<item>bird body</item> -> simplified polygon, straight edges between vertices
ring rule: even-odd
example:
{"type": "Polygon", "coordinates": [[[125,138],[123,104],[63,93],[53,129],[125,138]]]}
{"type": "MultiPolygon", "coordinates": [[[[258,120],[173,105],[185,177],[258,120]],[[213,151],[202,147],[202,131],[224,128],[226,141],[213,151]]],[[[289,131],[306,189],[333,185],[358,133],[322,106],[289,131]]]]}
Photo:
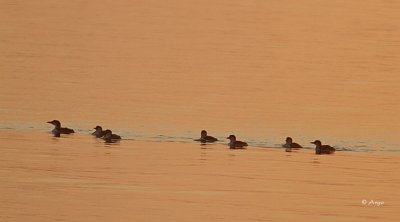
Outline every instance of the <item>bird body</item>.
{"type": "Polygon", "coordinates": [[[202,143],[212,143],[218,141],[218,139],[214,137],[210,136],[207,135],[207,131],[206,130],[202,130],[201,132],[201,136],[200,139],[196,139],[195,141],[200,141],[202,143]]]}
{"type": "Polygon", "coordinates": [[[97,126],[93,129],[97,130],[91,134],[93,135],[97,138],[100,138],[104,136],[105,135],[105,131],[103,131],[101,126],[97,126]]]}
{"type": "Polygon", "coordinates": [[[293,148],[294,149],[298,149],[303,147],[297,143],[294,143],[291,137],[287,137],[286,140],[286,144],[283,144],[282,147],[286,148],[286,152],[291,152],[293,148]]]}
{"type": "Polygon", "coordinates": [[[230,135],[230,136],[226,138],[230,140],[230,143],[228,144],[231,149],[239,149],[244,148],[249,145],[245,142],[239,141],[237,141],[235,135],[230,135]]]}
{"type": "Polygon", "coordinates": [[[121,140],[121,137],[119,135],[113,134],[111,130],[108,129],[104,131],[105,133],[103,137],[102,137],[106,142],[110,143],[115,142],[121,140]]]}
{"type": "Polygon", "coordinates": [[[322,145],[321,141],[317,140],[313,141],[315,142],[311,142],[311,143],[316,145],[315,152],[315,153],[319,155],[322,154],[333,154],[336,150],[335,148],[330,146],[331,145],[322,145]]]}
{"type": "Polygon", "coordinates": [[[50,121],[46,122],[49,123],[55,126],[55,128],[51,131],[55,137],[60,137],[60,134],[68,134],[75,133],[73,129],[65,128],[66,127],[61,127],[61,125],[60,121],[56,120],[52,120],[54,121],[50,121]]]}

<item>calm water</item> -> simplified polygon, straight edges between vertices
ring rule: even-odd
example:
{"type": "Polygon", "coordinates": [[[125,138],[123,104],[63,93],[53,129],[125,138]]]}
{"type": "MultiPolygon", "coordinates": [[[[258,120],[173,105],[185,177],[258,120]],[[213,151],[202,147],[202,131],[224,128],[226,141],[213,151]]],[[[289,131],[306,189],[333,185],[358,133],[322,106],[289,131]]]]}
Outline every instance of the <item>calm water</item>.
{"type": "Polygon", "coordinates": [[[398,221],[400,199],[396,193],[400,178],[395,169],[399,168],[400,136],[400,1],[360,1],[291,1],[207,1],[106,0],[101,2],[49,0],[21,1],[2,0],[0,6],[0,191],[0,221],[312,221],[398,221]],[[246,150],[229,150],[223,141],[213,145],[201,146],[191,141],[199,136],[201,128],[206,130],[221,139],[232,133],[252,146],[246,150]],[[125,138],[120,144],[106,145],[88,135],[97,124],[112,129],[125,138]],[[332,156],[315,156],[309,142],[317,138],[340,149],[360,152],[338,152],[332,156]],[[44,122],[58,118],[66,126],[77,130],[77,134],[55,139],[48,133],[52,127],[44,122]],[[261,149],[280,146],[287,135],[309,148],[300,152],[286,153],[281,149],[261,149]],[[382,206],[362,204],[362,200],[384,202],[382,206]]]}
{"type": "Polygon", "coordinates": [[[182,137],[197,137],[203,127],[221,138],[233,132],[243,139],[265,146],[274,146],[290,135],[303,145],[317,138],[328,144],[355,150],[382,150],[399,151],[400,143],[396,139],[400,138],[400,77],[399,73],[400,31],[400,3],[395,1],[365,1],[361,2],[337,1],[324,2],[304,1],[262,1],[235,3],[228,1],[107,1],[97,5],[76,1],[38,1],[28,2],[4,1],[0,7],[0,72],[2,86],[0,90],[0,129],[48,131],[45,121],[59,118],[66,125],[86,131],[98,124],[117,130],[129,137],[143,136],[147,138],[162,135],[178,139],[182,137]]]}
{"type": "Polygon", "coordinates": [[[400,164],[398,155],[390,153],[368,153],[338,152],[334,155],[316,156],[311,149],[289,153],[276,149],[249,148],[245,150],[231,150],[225,145],[216,144],[204,146],[186,143],[148,142],[127,140],[118,144],[106,145],[103,141],[82,133],[70,137],[54,138],[47,133],[37,132],[0,132],[0,138],[2,142],[0,161],[0,221],[8,222],[15,221],[224,221],[345,221],[353,222],[398,221],[400,214],[398,210],[400,199],[396,194],[400,178],[396,170],[400,164]]]}

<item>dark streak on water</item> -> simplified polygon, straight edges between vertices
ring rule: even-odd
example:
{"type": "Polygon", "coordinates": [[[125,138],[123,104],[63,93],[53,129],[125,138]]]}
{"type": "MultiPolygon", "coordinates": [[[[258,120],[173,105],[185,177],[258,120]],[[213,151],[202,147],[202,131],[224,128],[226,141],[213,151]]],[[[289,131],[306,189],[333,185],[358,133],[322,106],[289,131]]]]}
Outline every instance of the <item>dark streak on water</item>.
{"type": "MultiPolygon", "coordinates": [[[[117,130],[113,128],[113,132],[122,136],[123,140],[134,140],[148,142],[165,142],[188,143],[199,143],[193,140],[199,138],[199,133],[192,131],[181,132],[181,135],[176,134],[169,134],[153,132],[153,133],[139,131],[134,129],[117,130]]],[[[400,152],[399,145],[390,143],[383,141],[372,141],[368,142],[364,141],[344,141],[342,140],[334,142],[330,139],[332,147],[335,147],[337,151],[362,152],[389,152],[393,153],[400,152]]],[[[267,148],[281,148],[285,138],[282,134],[282,143],[276,142],[277,138],[253,138],[244,136],[240,136],[240,140],[246,141],[250,147],[267,148]]],[[[30,131],[49,132],[51,128],[40,124],[30,123],[25,126],[17,123],[9,123],[5,124],[0,124],[0,131],[30,131]]],[[[308,139],[296,138],[296,141],[303,145],[304,149],[314,149],[314,147],[302,141],[312,141],[312,137],[308,137],[308,139]]],[[[220,132],[215,132],[213,135],[221,139],[214,144],[227,144],[228,142],[225,138],[224,133],[220,132]]],[[[79,133],[90,135],[93,131],[89,128],[78,128],[74,127],[75,131],[79,133]]]]}

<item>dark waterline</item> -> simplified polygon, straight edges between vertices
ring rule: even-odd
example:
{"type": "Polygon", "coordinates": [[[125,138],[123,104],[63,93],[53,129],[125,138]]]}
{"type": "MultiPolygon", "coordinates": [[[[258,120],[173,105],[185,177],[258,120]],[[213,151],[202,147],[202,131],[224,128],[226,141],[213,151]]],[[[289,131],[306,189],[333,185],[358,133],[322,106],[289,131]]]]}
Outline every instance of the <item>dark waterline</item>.
{"type": "MultiPolygon", "coordinates": [[[[191,143],[195,144],[200,143],[193,140],[199,138],[200,131],[191,130],[170,132],[168,133],[160,131],[146,131],[146,129],[121,129],[123,130],[113,129],[113,131],[121,135],[124,140],[131,140],[155,142],[166,142],[187,143],[191,143]]],[[[400,144],[393,143],[386,141],[381,141],[368,139],[360,140],[345,140],[342,138],[326,138],[321,142],[334,146],[338,151],[359,152],[385,152],[396,153],[400,152],[400,144]]],[[[290,135],[271,135],[268,137],[263,138],[259,137],[253,137],[244,133],[240,133],[240,138],[248,143],[250,147],[263,148],[281,149],[284,142],[285,137],[290,135]]],[[[45,133],[51,131],[52,127],[41,123],[30,123],[24,124],[13,122],[9,122],[5,123],[0,123],[0,131],[7,132],[17,131],[18,132],[41,132],[45,133]]],[[[302,137],[296,137],[295,141],[303,145],[304,149],[314,149],[314,147],[306,141],[311,141],[315,138],[309,135],[305,135],[302,137]]],[[[76,124],[72,124],[69,126],[76,130],[77,134],[87,135],[91,138],[92,129],[83,127],[76,124]]],[[[214,144],[227,144],[228,140],[223,139],[228,135],[235,132],[214,132],[211,134],[221,139],[214,144]]]]}

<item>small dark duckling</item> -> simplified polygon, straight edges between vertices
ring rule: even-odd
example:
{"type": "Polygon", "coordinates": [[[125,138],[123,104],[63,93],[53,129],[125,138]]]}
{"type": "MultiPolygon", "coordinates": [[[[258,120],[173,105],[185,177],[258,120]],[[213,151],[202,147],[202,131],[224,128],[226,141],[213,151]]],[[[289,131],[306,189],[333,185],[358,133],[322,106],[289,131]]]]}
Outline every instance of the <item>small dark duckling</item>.
{"type": "Polygon", "coordinates": [[[117,141],[121,140],[121,137],[119,135],[113,134],[111,130],[108,129],[104,131],[104,136],[102,138],[108,143],[116,142],[117,141]]]}
{"type": "Polygon", "coordinates": [[[61,125],[60,121],[56,120],[52,120],[54,121],[50,121],[46,122],[49,123],[55,126],[55,128],[51,131],[55,137],[60,137],[60,134],[68,134],[75,133],[73,129],[65,128],[61,127],[61,125]]]}
{"type": "Polygon", "coordinates": [[[297,149],[302,148],[302,146],[297,143],[293,143],[293,141],[291,137],[287,137],[286,140],[286,144],[283,144],[282,147],[286,148],[286,152],[291,152],[292,148],[297,149]]]}
{"type": "Polygon", "coordinates": [[[230,140],[230,143],[228,144],[231,149],[238,149],[243,148],[249,145],[245,142],[239,141],[237,141],[235,135],[230,135],[230,136],[226,138],[230,140]]]}
{"type": "Polygon", "coordinates": [[[105,130],[104,132],[101,126],[97,126],[93,129],[97,130],[91,134],[93,135],[97,138],[100,138],[104,136],[105,134],[105,130]]]}
{"type": "Polygon", "coordinates": [[[315,152],[315,153],[319,155],[320,154],[332,154],[337,150],[329,145],[322,145],[321,141],[317,140],[313,141],[315,142],[311,142],[311,143],[316,145],[315,152]]]}
{"type": "Polygon", "coordinates": [[[218,141],[218,139],[214,137],[210,136],[207,135],[207,131],[206,130],[202,130],[201,133],[201,138],[199,139],[194,140],[196,141],[200,141],[202,143],[212,143],[218,141]]]}

